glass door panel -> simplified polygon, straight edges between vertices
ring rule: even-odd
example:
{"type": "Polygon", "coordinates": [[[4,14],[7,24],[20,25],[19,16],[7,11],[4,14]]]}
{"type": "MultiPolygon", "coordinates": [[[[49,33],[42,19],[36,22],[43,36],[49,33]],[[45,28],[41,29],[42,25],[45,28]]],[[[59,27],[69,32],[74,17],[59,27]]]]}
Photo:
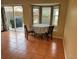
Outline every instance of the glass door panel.
{"type": "Polygon", "coordinates": [[[24,31],[23,24],[23,10],[22,6],[14,6],[14,18],[16,27],[16,31],[24,31]]]}
{"type": "Polygon", "coordinates": [[[1,19],[1,31],[3,31],[3,27],[2,16],[1,19]]]}
{"type": "Polygon", "coordinates": [[[13,30],[15,27],[13,14],[13,7],[11,6],[4,6],[6,18],[7,20],[6,24],[7,22],[7,26],[9,30],[13,30]]]}
{"type": "Polygon", "coordinates": [[[42,22],[43,24],[47,24],[50,25],[50,21],[51,11],[51,7],[42,7],[42,22]]]}

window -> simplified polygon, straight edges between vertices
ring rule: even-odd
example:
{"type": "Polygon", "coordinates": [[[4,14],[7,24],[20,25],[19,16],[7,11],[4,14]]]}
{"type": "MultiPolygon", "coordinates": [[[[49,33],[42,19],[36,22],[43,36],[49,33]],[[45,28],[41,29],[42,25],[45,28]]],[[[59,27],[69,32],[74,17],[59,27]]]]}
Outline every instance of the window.
{"type": "Polygon", "coordinates": [[[59,10],[59,6],[54,6],[53,8],[53,12],[52,21],[52,25],[56,26],[54,28],[55,32],[58,24],[58,22],[59,10]]]}
{"type": "Polygon", "coordinates": [[[51,12],[51,8],[49,7],[42,7],[42,23],[45,24],[49,24],[50,26],[50,20],[51,12]]]}
{"type": "Polygon", "coordinates": [[[33,12],[32,10],[33,14],[32,12],[33,19],[32,17],[33,21],[33,24],[37,24],[41,23],[42,24],[54,25],[55,26],[54,30],[55,28],[55,31],[58,25],[58,21],[59,11],[59,6],[57,5],[53,6],[55,5],[51,6],[42,6],[36,5],[38,6],[34,5],[32,6],[33,8],[32,7],[33,12]]]}
{"type": "Polygon", "coordinates": [[[39,7],[33,7],[33,24],[38,24],[39,22],[39,7]]]}

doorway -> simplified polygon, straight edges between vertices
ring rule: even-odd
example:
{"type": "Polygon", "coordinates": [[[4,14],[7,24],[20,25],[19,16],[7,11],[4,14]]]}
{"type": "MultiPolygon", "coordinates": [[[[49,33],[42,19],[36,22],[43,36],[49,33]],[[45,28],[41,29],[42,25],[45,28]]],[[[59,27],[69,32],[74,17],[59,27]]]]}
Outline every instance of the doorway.
{"type": "Polygon", "coordinates": [[[5,13],[6,21],[7,19],[6,23],[7,25],[6,26],[9,31],[15,31],[24,32],[24,28],[23,17],[23,7],[21,6],[4,6],[5,13]]]}

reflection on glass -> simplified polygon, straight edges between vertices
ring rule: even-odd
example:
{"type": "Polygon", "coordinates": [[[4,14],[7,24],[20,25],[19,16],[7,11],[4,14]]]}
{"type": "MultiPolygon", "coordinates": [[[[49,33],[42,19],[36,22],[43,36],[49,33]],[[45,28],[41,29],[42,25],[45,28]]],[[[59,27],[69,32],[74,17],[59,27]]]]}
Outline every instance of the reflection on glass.
{"type": "Polygon", "coordinates": [[[34,7],[33,10],[33,24],[38,24],[39,22],[39,8],[38,7],[34,7]]]}
{"type": "Polygon", "coordinates": [[[48,24],[49,26],[50,22],[51,8],[49,7],[43,7],[42,10],[42,23],[44,24],[48,24]]]}

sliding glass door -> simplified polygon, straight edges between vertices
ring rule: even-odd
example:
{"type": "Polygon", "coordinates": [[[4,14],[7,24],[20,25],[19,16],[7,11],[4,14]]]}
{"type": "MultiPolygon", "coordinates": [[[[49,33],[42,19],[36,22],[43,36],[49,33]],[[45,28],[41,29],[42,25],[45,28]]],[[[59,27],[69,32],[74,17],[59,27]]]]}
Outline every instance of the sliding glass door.
{"type": "Polygon", "coordinates": [[[7,26],[9,30],[24,31],[23,24],[23,10],[22,6],[4,6],[6,16],[7,22],[7,26]]]}

